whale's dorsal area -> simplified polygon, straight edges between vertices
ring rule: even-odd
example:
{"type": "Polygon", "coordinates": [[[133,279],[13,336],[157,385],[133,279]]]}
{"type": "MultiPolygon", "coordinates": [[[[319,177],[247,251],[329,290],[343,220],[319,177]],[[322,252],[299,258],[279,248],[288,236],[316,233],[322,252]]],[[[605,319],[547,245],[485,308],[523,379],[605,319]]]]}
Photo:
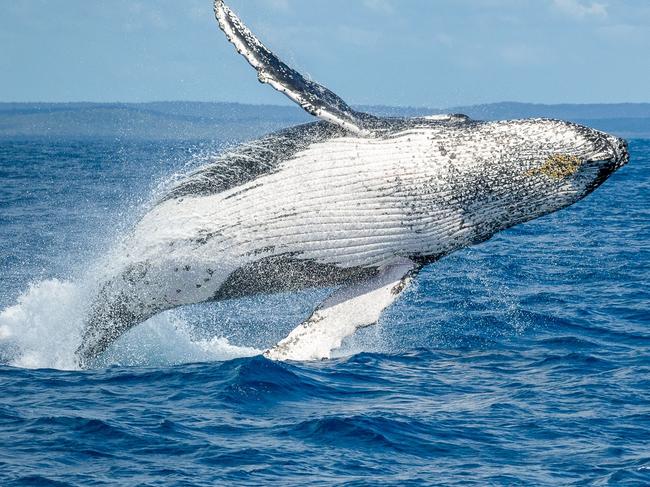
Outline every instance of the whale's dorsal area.
{"type": "Polygon", "coordinates": [[[215,15],[220,27],[230,42],[235,46],[237,50],[257,71],[260,82],[269,84],[277,90],[283,93],[309,113],[359,135],[372,135],[369,124],[375,118],[371,115],[355,111],[347,105],[345,101],[328,89],[317,83],[308,79],[284,63],[272,52],[250,31],[230,8],[221,0],[215,0],[214,5],[215,15]]]}
{"type": "Polygon", "coordinates": [[[310,145],[328,140],[334,137],[345,135],[346,131],[335,125],[318,121],[281,130],[253,141],[247,142],[227,151],[208,163],[183,177],[161,197],[160,202],[186,196],[195,197],[213,195],[231,189],[278,170],[282,162],[307,149],[310,145]]]}

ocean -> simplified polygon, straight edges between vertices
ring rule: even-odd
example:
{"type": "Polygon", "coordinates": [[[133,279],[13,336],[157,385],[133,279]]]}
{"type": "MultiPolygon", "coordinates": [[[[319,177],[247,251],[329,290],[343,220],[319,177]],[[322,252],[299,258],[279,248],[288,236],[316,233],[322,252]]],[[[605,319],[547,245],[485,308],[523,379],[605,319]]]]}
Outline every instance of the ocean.
{"type": "Polygon", "coordinates": [[[169,180],[233,143],[233,139],[165,140],[55,136],[0,139],[0,485],[68,486],[109,485],[231,485],[650,485],[650,140],[630,140],[631,161],[588,198],[569,208],[498,234],[489,242],[455,253],[427,267],[403,297],[383,315],[380,323],[346,340],[334,359],[310,363],[278,363],[261,358],[261,351],[288,333],[328,291],[311,291],[192,306],[156,316],[119,340],[92,370],[75,370],[73,352],[86,281],[95,275],[98,259],[138,219],[169,180]]]}

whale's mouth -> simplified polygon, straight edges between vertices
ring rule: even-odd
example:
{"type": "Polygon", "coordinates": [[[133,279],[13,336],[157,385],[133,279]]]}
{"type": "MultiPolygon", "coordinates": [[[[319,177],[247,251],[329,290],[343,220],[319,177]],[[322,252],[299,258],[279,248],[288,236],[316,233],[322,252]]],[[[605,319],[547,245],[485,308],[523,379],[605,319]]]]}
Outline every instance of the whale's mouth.
{"type": "Polygon", "coordinates": [[[629,158],[628,143],[623,139],[615,137],[610,137],[610,144],[612,145],[612,149],[614,153],[613,162],[612,160],[614,166],[613,170],[616,170],[625,165],[629,162],[629,158]]]}
{"type": "Polygon", "coordinates": [[[628,144],[624,139],[609,135],[605,135],[606,145],[605,149],[595,157],[590,160],[586,161],[585,165],[590,166],[594,166],[598,169],[595,178],[586,188],[585,194],[591,193],[602,184],[616,171],[628,163],[629,159],[628,144]]]}
{"type": "Polygon", "coordinates": [[[629,162],[629,155],[627,142],[623,139],[607,134],[601,133],[599,139],[599,145],[601,146],[601,150],[591,158],[591,162],[598,163],[608,167],[613,171],[623,166],[629,162]]]}

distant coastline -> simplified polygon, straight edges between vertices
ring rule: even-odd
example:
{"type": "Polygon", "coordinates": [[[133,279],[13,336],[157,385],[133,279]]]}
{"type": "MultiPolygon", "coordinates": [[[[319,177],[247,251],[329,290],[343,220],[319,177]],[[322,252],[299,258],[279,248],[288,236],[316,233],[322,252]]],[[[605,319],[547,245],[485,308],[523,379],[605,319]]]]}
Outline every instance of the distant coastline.
{"type": "MultiPolygon", "coordinates": [[[[0,139],[45,137],[50,138],[74,137],[167,140],[209,140],[215,137],[215,129],[223,137],[245,138],[259,133],[260,126],[267,131],[314,120],[296,107],[280,105],[257,105],[211,102],[171,102],[127,103],[0,103],[0,139]]],[[[650,103],[592,104],[562,104],[552,105],[506,102],[440,109],[412,107],[358,106],[360,110],[387,116],[418,116],[443,113],[464,113],[475,119],[490,120],[536,117],[558,118],[577,122],[627,138],[650,138],[650,103]]]]}

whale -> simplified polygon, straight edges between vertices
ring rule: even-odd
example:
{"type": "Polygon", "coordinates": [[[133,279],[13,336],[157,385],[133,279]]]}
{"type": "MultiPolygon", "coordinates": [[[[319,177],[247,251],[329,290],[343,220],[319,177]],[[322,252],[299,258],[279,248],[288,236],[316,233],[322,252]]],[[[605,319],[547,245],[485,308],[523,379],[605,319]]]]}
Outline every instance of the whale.
{"type": "Polygon", "coordinates": [[[422,268],[462,248],[485,242],[498,232],[570,206],[590,194],[629,159],[626,141],[615,136],[567,121],[540,118],[500,121],[478,121],[461,114],[385,118],[354,110],[336,94],[286,65],[267,48],[222,0],[214,2],[215,19],[229,41],[257,73],[259,81],[275,88],[316,118],[313,122],[290,127],[229,149],[179,179],[166,190],[125,237],[99,283],[87,313],[76,356],[81,367],[87,367],[125,332],[156,314],[182,305],[313,288],[329,288],[332,293],[284,338],[264,352],[265,357],[276,360],[315,360],[328,358],[357,329],[376,324],[384,310],[398,299],[422,268]]]}

